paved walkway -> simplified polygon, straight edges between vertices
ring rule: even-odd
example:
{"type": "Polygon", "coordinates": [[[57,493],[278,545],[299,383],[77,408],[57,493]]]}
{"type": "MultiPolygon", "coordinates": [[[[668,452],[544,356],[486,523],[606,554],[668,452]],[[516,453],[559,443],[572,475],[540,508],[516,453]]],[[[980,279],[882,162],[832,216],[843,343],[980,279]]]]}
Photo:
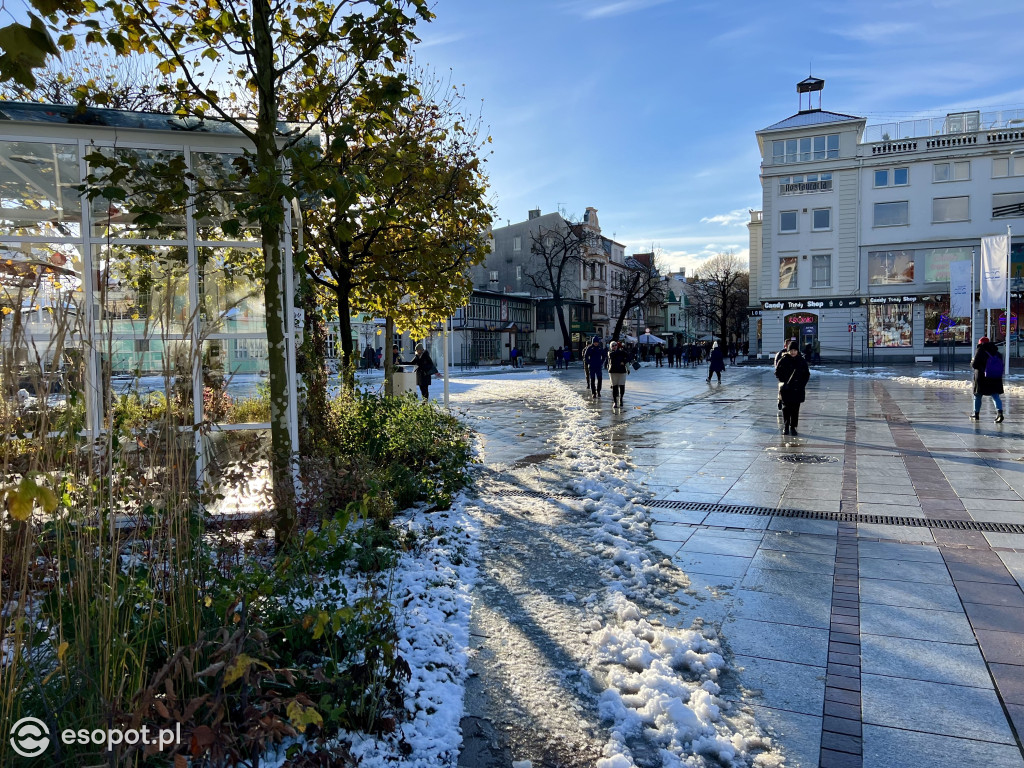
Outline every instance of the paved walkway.
{"type": "MultiPolygon", "coordinates": [[[[620,444],[653,497],[656,545],[690,577],[690,616],[716,622],[739,670],[737,684],[784,748],[790,768],[967,765],[1024,768],[1021,747],[1024,721],[1024,421],[1011,400],[1006,423],[995,425],[984,411],[981,423],[969,422],[970,396],[948,389],[861,378],[813,375],[797,438],[782,438],[770,370],[729,368],[723,384],[705,384],[702,370],[644,369],[629,378],[626,413],[612,414],[610,398],[597,403],[608,440],[620,444]]],[[[525,426],[530,415],[489,411],[491,443],[510,456],[541,452],[543,434],[525,426]],[[519,442],[499,438],[515,429],[519,442]]]]}

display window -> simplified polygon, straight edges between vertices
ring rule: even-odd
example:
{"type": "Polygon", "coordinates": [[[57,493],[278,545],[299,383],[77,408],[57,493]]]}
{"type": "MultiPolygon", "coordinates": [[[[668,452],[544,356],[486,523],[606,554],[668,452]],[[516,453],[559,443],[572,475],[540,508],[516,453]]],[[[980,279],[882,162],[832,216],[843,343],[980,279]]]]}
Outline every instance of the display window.
{"type": "Polygon", "coordinates": [[[912,315],[912,304],[908,303],[869,305],[869,346],[880,348],[904,348],[913,346],[912,315]]]}
{"type": "Polygon", "coordinates": [[[935,301],[929,301],[925,303],[924,327],[924,345],[929,346],[943,344],[970,345],[972,336],[970,318],[953,318],[950,314],[950,300],[946,298],[935,301]]]}
{"type": "Polygon", "coordinates": [[[914,252],[910,250],[899,250],[897,251],[877,251],[868,253],[868,264],[869,284],[876,285],[909,284],[915,283],[915,275],[914,252]]]}

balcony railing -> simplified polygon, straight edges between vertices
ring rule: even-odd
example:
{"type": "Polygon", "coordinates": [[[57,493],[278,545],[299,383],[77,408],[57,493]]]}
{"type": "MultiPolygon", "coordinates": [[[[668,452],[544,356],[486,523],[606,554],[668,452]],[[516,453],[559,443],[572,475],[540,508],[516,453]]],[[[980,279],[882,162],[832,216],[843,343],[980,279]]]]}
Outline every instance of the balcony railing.
{"type": "Polygon", "coordinates": [[[1015,109],[987,112],[974,112],[952,113],[942,117],[929,118],[866,126],[862,141],[866,144],[881,142],[897,142],[907,139],[941,136],[1003,130],[1016,125],[1024,124],[1024,109],[1015,109]]]}
{"type": "Polygon", "coordinates": [[[830,191],[832,190],[833,184],[832,180],[824,180],[813,182],[803,182],[780,184],[780,194],[782,195],[830,191]]]}

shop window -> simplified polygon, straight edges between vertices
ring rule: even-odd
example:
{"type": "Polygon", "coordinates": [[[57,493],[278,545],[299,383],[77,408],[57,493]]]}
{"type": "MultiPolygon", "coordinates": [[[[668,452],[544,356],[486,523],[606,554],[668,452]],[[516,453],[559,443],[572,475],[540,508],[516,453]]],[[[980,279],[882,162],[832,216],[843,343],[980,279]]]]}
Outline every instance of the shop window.
{"type": "Polygon", "coordinates": [[[913,346],[912,320],[912,303],[894,303],[892,304],[870,304],[869,309],[869,346],[877,348],[907,348],[913,346]]]}
{"type": "Polygon", "coordinates": [[[899,251],[881,251],[868,253],[868,266],[869,284],[876,285],[903,284],[910,284],[915,282],[914,252],[910,250],[901,250],[899,251]]]}
{"type": "Polygon", "coordinates": [[[970,261],[972,257],[972,249],[968,247],[952,248],[922,249],[917,250],[917,258],[924,261],[925,283],[945,283],[950,281],[950,263],[958,261],[970,261]]]}
{"type": "Polygon", "coordinates": [[[924,328],[924,345],[931,346],[953,343],[966,346],[972,344],[971,322],[969,317],[956,318],[950,317],[950,302],[948,298],[936,301],[925,302],[924,328]]]}

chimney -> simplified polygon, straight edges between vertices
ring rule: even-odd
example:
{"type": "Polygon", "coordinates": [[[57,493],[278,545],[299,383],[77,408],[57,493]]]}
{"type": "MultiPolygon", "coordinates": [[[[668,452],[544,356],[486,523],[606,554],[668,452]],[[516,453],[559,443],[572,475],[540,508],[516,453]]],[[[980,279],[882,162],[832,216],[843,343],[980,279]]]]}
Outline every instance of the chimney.
{"type": "Polygon", "coordinates": [[[541,213],[541,208],[536,208],[528,211],[528,220],[532,220],[540,217],[541,213]]]}

